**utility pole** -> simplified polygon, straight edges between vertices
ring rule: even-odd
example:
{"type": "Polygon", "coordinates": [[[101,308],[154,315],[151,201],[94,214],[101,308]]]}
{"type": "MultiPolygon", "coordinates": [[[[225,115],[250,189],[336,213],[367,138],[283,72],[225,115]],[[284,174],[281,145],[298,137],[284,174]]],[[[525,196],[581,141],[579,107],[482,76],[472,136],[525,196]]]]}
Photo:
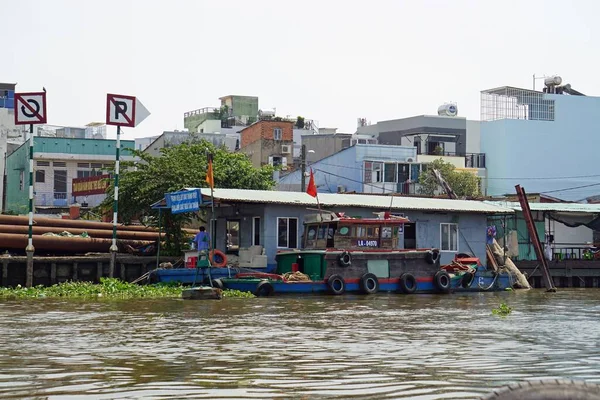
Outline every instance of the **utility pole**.
{"type": "Polygon", "coordinates": [[[302,145],[301,148],[301,162],[300,160],[301,166],[301,191],[304,192],[306,191],[306,145],[302,145]]]}

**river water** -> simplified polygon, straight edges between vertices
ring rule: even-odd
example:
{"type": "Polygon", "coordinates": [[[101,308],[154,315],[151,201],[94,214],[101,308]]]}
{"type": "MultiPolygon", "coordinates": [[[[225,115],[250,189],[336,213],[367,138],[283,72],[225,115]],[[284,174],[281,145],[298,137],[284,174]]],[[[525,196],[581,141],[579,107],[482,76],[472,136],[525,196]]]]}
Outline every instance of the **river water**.
{"type": "Polygon", "coordinates": [[[277,398],[309,399],[322,398],[415,399],[476,398],[505,383],[538,378],[575,378],[600,384],[600,291],[592,289],[564,290],[548,294],[541,290],[443,295],[400,295],[296,297],[186,301],[177,299],[110,301],[53,300],[49,299],[2,301],[0,306],[0,398],[97,399],[136,398],[266,399],[277,398]],[[513,312],[505,319],[491,313],[502,301],[513,307],[513,312]]]}

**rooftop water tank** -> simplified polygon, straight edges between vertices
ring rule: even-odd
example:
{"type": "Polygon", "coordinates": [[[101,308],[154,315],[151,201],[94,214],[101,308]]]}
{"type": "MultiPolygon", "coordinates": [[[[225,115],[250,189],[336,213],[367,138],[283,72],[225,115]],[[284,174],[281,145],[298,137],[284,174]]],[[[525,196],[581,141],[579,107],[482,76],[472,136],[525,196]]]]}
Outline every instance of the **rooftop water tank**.
{"type": "Polygon", "coordinates": [[[562,78],[559,76],[553,76],[549,77],[546,77],[544,80],[545,85],[548,86],[557,86],[561,84],[562,82],[562,78]]]}
{"type": "Polygon", "coordinates": [[[441,116],[448,116],[453,117],[457,115],[457,105],[452,103],[446,103],[438,107],[438,115],[441,116]]]}

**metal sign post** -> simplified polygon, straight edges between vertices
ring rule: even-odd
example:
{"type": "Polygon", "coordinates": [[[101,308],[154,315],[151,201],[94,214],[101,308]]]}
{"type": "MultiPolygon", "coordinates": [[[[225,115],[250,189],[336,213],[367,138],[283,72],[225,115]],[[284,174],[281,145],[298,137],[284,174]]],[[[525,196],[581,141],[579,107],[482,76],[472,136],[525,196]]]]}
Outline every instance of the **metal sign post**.
{"type": "Polygon", "coordinates": [[[25,125],[29,124],[29,199],[29,219],[28,244],[25,249],[27,256],[26,279],[26,287],[33,287],[33,257],[35,250],[33,243],[33,208],[34,200],[33,177],[33,155],[34,145],[33,124],[43,124],[47,122],[46,107],[46,91],[43,92],[15,93],[14,112],[16,125],[25,125]]]}
{"type": "Polygon", "coordinates": [[[113,232],[112,243],[110,249],[110,256],[109,277],[114,277],[116,261],[116,255],[118,251],[117,240],[117,232],[118,210],[120,159],[120,135],[122,126],[131,127],[135,127],[145,119],[150,113],[136,97],[124,95],[111,94],[107,94],[106,117],[106,124],[117,126],[114,184],[113,221],[113,232]]]}

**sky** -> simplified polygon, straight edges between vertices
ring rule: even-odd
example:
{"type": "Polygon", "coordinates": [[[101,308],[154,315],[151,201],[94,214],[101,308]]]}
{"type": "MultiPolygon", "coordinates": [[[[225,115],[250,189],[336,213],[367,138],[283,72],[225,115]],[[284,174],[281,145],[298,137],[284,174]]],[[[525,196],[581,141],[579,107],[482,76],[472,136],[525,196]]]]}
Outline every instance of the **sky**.
{"type": "MultiPolygon", "coordinates": [[[[166,130],[183,129],[183,113],[194,109],[220,105],[218,98],[230,94],[258,96],[260,109],[276,108],[278,116],[301,116],[318,121],[319,127],[337,127],[339,132],[355,132],[357,117],[373,122],[383,120],[437,113],[437,107],[446,102],[457,102],[460,116],[479,120],[479,91],[505,85],[532,88],[534,76],[559,75],[576,89],[588,95],[600,95],[599,1],[422,0],[370,1],[280,1],[109,0],[95,1],[64,0],[0,0],[3,42],[0,55],[0,82],[17,82],[17,92],[47,90],[48,124],[78,126],[94,121],[104,121],[107,92],[137,96],[152,114],[136,128],[123,129],[124,139],[157,135],[166,130]]],[[[537,80],[538,89],[544,80],[537,80]]]]}

